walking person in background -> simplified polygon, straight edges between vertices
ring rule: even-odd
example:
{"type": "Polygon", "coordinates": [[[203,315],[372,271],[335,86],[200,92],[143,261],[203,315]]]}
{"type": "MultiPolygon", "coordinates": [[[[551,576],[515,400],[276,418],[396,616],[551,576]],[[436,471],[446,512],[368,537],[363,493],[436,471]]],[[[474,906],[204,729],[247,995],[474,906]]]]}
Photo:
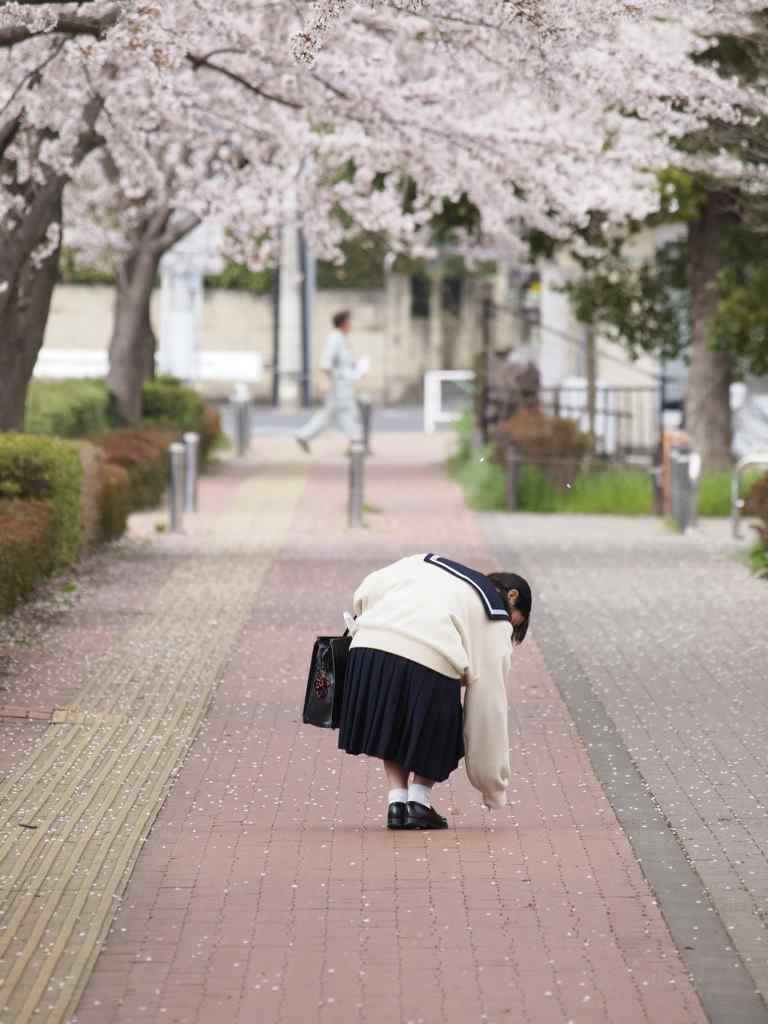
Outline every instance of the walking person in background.
{"type": "Polygon", "coordinates": [[[533,604],[530,586],[524,578],[514,573],[483,574],[439,555],[424,554],[407,557],[366,577],[354,595],[350,632],[353,637],[346,669],[338,746],[350,754],[364,754],[382,759],[389,784],[387,826],[391,829],[446,829],[447,821],[432,808],[431,793],[434,783],[446,780],[463,756],[469,781],[481,794],[484,805],[490,809],[505,807],[510,776],[506,686],[513,646],[524,641],[533,604]]]}
{"type": "Polygon", "coordinates": [[[328,384],[323,405],[295,435],[296,441],[305,452],[310,452],[310,442],[333,424],[352,441],[363,441],[363,427],[354,384],[367,370],[364,359],[357,362],[348,345],[348,337],[351,326],[351,313],[345,310],[335,314],[332,321],[334,329],[328,337],[320,366],[328,384]]]}

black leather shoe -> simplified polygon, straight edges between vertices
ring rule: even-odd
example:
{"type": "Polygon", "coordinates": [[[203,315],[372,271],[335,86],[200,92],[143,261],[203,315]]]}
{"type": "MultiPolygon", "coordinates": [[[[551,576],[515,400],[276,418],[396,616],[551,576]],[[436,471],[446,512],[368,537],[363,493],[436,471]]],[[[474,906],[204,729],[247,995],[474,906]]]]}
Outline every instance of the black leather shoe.
{"type": "Polygon", "coordinates": [[[403,802],[391,802],[388,808],[387,829],[400,830],[404,828],[406,816],[406,804],[403,802]]]}
{"type": "Polygon", "coordinates": [[[406,808],[404,828],[412,830],[439,829],[444,829],[448,827],[447,820],[440,815],[432,808],[427,807],[417,802],[409,801],[406,808]]]}

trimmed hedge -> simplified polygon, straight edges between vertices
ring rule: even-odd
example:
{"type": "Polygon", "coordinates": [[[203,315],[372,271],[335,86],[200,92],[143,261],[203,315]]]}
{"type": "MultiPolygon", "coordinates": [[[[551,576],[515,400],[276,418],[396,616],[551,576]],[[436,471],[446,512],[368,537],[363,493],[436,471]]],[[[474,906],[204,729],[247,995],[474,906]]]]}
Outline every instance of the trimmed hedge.
{"type": "Polygon", "coordinates": [[[107,463],[104,467],[101,514],[101,540],[107,542],[119,539],[126,531],[128,517],[131,511],[132,502],[131,489],[131,479],[127,470],[121,466],[114,463],[107,463]]]}
{"type": "Polygon", "coordinates": [[[51,501],[34,501],[6,500],[0,502],[0,615],[12,610],[19,601],[27,598],[38,583],[54,569],[57,557],[56,509],[51,501]]]}
{"type": "Polygon", "coordinates": [[[203,405],[201,421],[199,426],[200,440],[200,461],[204,464],[214,449],[223,440],[223,434],[220,414],[215,407],[207,403],[203,405]]]}
{"type": "Polygon", "coordinates": [[[179,431],[174,427],[157,424],[131,428],[121,428],[105,435],[100,442],[108,463],[122,468],[128,475],[130,491],[130,512],[154,507],[161,503],[167,485],[168,475],[168,445],[179,438],[179,431]]]}
{"type": "Polygon", "coordinates": [[[56,565],[66,565],[74,562],[79,552],[81,543],[81,516],[80,507],[83,472],[77,447],[65,441],[29,435],[0,433],[0,499],[18,499],[22,501],[51,501],[55,511],[56,536],[56,565]]]}
{"type": "Polygon", "coordinates": [[[187,430],[199,432],[202,462],[222,435],[219,414],[193,391],[171,378],[160,378],[145,386],[145,410],[149,418],[137,426],[106,430],[106,391],[102,381],[34,381],[27,411],[27,426],[38,433],[0,434],[0,615],[7,612],[29,595],[36,583],[56,569],[73,563],[81,551],[96,542],[115,540],[125,533],[129,513],[161,504],[167,487],[169,463],[167,447],[187,430]],[[95,444],[40,436],[54,430],[70,436],[89,435],[95,444]]]}
{"type": "Polygon", "coordinates": [[[203,464],[222,435],[220,416],[217,410],[203,401],[196,391],[184,386],[176,377],[160,376],[144,385],[143,392],[143,414],[145,422],[175,426],[182,432],[193,431],[200,435],[200,460],[203,464]]]}
{"type": "Polygon", "coordinates": [[[27,433],[65,438],[87,438],[102,432],[108,428],[106,412],[106,391],[102,381],[92,380],[33,380],[28,391],[25,419],[25,429],[27,433]]]}
{"type": "MultiPolygon", "coordinates": [[[[70,379],[66,380],[34,380],[31,384],[27,403],[25,428],[28,433],[69,438],[85,438],[93,440],[117,425],[108,413],[108,398],[105,381],[70,379]]],[[[172,376],[161,376],[143,385],[143,419],[155,424],[160,423],[177,427],[180,431],[196,431],[200,436],[200,450],[201,462],[205,462],[222,435],[220,418],[216,408],[204,402],[200,395],[172,376]]]]}
{"type": "Polygon", "coordinates": [[[143,416],[146,420],[172,423],[185,431],[198,430],[202,418],[203,400],[195,391],[182,385],[178,379],[170,376],[161,376],[143,385],[143,416]]]}

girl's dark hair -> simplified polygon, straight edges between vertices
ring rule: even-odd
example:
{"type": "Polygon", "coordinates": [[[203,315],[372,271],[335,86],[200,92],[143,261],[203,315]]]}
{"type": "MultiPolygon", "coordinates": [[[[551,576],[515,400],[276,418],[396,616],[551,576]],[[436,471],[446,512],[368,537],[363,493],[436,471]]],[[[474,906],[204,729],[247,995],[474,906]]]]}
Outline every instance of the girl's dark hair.
{"type": "Polygon", "coordinates": [[[488,578],[494,585],[506,602],[508,591],[515,589],[519,592],[514,607],[525,616],[524,621],[518,626],[513,626],[512,640],[514,645],[522,643],[527,633],[532,607],[532,594],[530,586],[525,578],[515,573],[501,572],[488,574],[488,578]]]}
{"type": "Polygon", "coordinates": [[[349,321],[351,314],[349,310],[343,310],[336,313],[332,318],[333,326],[338,329],[344,326],[349,321]]]}

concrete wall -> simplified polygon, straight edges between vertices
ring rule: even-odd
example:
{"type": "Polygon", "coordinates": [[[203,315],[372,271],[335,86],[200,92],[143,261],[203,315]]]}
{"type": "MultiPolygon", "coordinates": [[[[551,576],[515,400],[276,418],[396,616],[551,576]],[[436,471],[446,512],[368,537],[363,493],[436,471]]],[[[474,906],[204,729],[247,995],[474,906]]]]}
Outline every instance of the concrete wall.
{"type": "MultiPolygon", "coordinates": [[[[585,326],[576,319],[567,296],[562,290],[564,285],[577,271],[576,264],[562,256],[556,261],[543,261],[540,266],[541,284],[541,324],[537,332],[537,357],[544,386],[554,386],[564,378],[572,376],[583,377],[585,373],[584,347],[585,343],[585,326]]],[[[629,359],[625,347],[597,333],[597,378],[612,387],[652,387],[660,371],[659,361],[654,357],[643,354],[634,362],[629,359]]],[[[654,237],[652,232],[647,232],[648,238],[642,238],[638,244],[642,251],[650,256],[653,250],[654,237]]]]}
{"type": "MultiPolygon", "coordinates": [[[[360,387],[372,392],[377,403],[419,399],[424,370],[432,364],[457,369],[472,369],[473,355],[479,345],[481,284],[471,279],[466,282],[463,306],[458,316],[443,313],[440,328],[431,330],[428,319],[411,317],[410,282],[405,276],[392,274],[383,289],[367,291],[337,289],[317,292],[313,308],[311,360],[314,390],[319,376],[317,369],[334,312],[349,307],[354,318],[350,342],[357,355],[368,354],[372,370],[360,387]]],[[[264,379],[251,390],[256,399],[270,399],[272,391],[272,298],[237,291],[208,289],[204,298],[201,335],[203,350],[250,351],[261,354],[265,367],[264,379]]],[[[575,268],[562,259],[541,264],[540,327],[534,329],[525,354],[539,364],[543,386],[557,385],[565,377],[584,374],[583,347],[584,327],[576,321],[561,286],[575,268]]],[[[55,290],[45,342],[46,348],[106,350],[112,322],[113,289],[108,286],[59,285],[55,290]]],[[[610,385],[649,386],[658,370],[657,360],[643,356],[636,364],[629,361],[623,348],[603,338],[599,340],[598,377],[610,385]]],[[[519,329],[508,305],[497,295],[502,307],[493,332],[513,345],[519,345],[519,329]]],[[[222,383],[205,386],[206,394],[226,394],[231,385],[222,383]]],[[[160,294],[156,290],[152,304],[154,325],[160,323],[160,294]]]]}
{"type": "MultiPolygon", "coordinates": [[[[317,369],[334,312],[348,307],[353,313],[352,348],[359,354],[367,354],[371,361],[371,371],[362,386],[373,392],[378,400],[396,401],[406,392],[417,388],[425,367],[427,323],[410,317],[410,292],[408,280],[393,274],[385,289],[369,292],[338,290],[318,292],[314,303],[311,360],[314,381],[320,376],[317,369]]],[[[267,398],[271,395],[272,373],[272,302],[270,297],[229,290],[207,289],[204,298],[200,344],[204,350],[255,351],[262,355],[266,369],[262,382],[253,388],[254,397],[267,398]]],[[[112,323],[113,289],[108,286],[59,285],[55,290],[44,344],[46,348],[105,350],[108,346],[112,323]]],[[[152,298],[153,323],[157,326],[160,321],[160,295],[157,289],[152,298]]],[[[215,391],[213,384],[207,391],[215,391]]]]}
{"type": "MultiPolygon", "coordinates": [[[[317,292],[312,313],[311,362],[314,386],[319,380],[318,366],[334,312],[347,308],[352,311],[353,327],[349,342],[357,355],[368,354],[372,369],[360,386],[372,392],[378,402],[397,402],[404,397],[417,398],[428,362],[430,333],[428,319],[411,317],[410,283],[406,276],[390,274],[384,289],[367,291],[337,289],[317,292]]],[[[262,382],[251,389],[255,398],[268,399],[272,392],[273,326],[271,297],[229,290],[207,289],[204,297],[201,332],[202,350],[251,351],[261,354],[266,369],[262,382]]],[[[61,285],[56,288],[44,344],[46,348],[105,350],[108,346],[112,323],[113,289],[108,286],[61,285]]],[[[465,304],[459,316],[443,315],[443,364],[462,369],[470,368],[479,328],[475,289],[470,281],[465,304]]],[[[153,324],[160,324],[160,290],[152,298],[153,324]]],[[[206,394],[227,393],[229,384],[207,385],[206,394]]]]}

